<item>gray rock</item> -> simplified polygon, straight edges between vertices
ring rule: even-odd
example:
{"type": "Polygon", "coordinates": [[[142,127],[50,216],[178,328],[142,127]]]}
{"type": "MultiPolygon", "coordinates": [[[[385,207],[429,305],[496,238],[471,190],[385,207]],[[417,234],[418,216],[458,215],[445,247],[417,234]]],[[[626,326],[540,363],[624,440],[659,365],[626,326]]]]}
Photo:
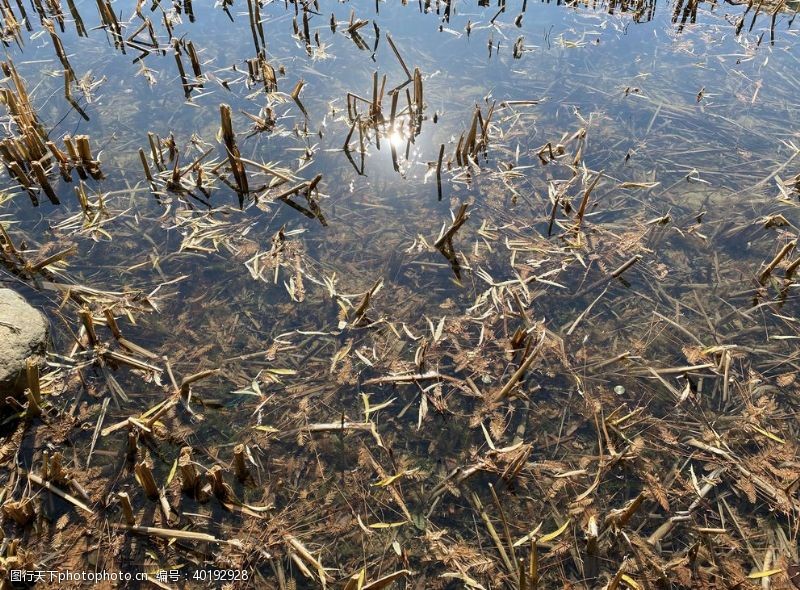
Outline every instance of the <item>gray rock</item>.
{"type": "Polygon", "coordinates": [[[36,309],[27,303],[23,297],[9,289],[0,289],[0,405],[7,395],[17,395],[25,389],[26,381],[26,359],[43,354],[46,346],[48,326],[44,316],[36,309]]]}

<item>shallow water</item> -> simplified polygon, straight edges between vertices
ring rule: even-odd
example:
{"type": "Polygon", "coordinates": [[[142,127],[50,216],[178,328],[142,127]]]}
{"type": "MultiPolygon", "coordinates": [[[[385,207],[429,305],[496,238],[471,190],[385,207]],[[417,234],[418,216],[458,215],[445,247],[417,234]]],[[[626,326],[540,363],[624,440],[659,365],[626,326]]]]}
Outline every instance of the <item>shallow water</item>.
{"type": "MultiPolygon", "coordinates": [[[[63,25],[55,26],[77,80],[98,84],[87,93],[71,88],[83,116],[65,100],[62,65],[34,7],[25,5],[29,25],[4,50],[22,76],[49,137],[60,145],[63,134],[87,134],[106,178],[85,181],[92,196],[105,195],[100,225],[83,222],[72,184],[51,175],[62,205],[52,206],[42,193],[38,208],[6,173],[0,219],[33,250],[44,244],[78,245],[58,279],[102,289],[150,293],[159,310],[126,317],[115,311],[126,339],[168,358],[178,377],[221,366],[222,373],[193,387],[204,418],[185,419],[171,444],[158,445],[157,478],[166,479],[186,441],[228,462],[233,443],[250,443],[275,463],[265,491],[236,488],[248,502],[272,501],[290,511],[310,454],[293,440],[267,440],[264,429],[360,419],[363,393],[374,394],[375,403],[399,396],[378,430],[418,467],[439,478],[485,439],[469,420],[472,402],[449,402],[456,417],[423,416],[415,392],[362,384],[382,372],[349,356],[351,346],[370,359],[396,357],[397,368],[413,361],[416,344],[398,345],[390,333],[434,334],[442,316],[458,321],[488,289],[481,268],[497,283],[516,278],[502,244],[491,237],[496,228],[519,226],[519,239],[546,233],[552,207],[547,185],[581,175],[605,174],[586,212],[586,222],[608,231],[588,238],[592,247],[608,245],[615,255],[599,262],[605,273],[619,266],[646,221],[669,215],[669,231],[646,235],[648,266],[625,273],[626,284],[613,285],[614,303],[598,307],[574,343],[579,357],[616,355],[639,345],[666,366],[684,364],[681,342],[652,331],[650,311],[670,309],[675,300],[703,309],[743,346],[776,345],[775,353],[793,359],[792,348],[769,337],[783,325],[772,316],[760,318],[765,335],[727,317],[731,300],[747,307],[749,283],[795,229],[797,190],[776,185],[798,173],[798,48],[792,10],[754,15],[745,5],[701,4],[692,16],[665,2],[626,10],[595,6],[508,2],[503,13],[495,3],[456,2],[445,19],[445,3],[322,3],[310,22],[310,45],[294,34],[295,6],[271,1],[261,8],[266,57],[278,73],[278,91],[267,94],[261,82],[248,81],[246,62],[262,44],[241,0],[225,9],[205,3],[141,6],[142,15],[151,19],[160,48],[143,56],[130,44],[122,51],[102,24],[95,2],[74,2],[87,34],[81,35],[65,4],[63,25]],[[147,183],[137,151],[144,148],[154,172],[147,132],[175,140],[182,167],[211,148],[208,160],[223,161],[219,104],[229,103],[242,157],[288,170],[307,180],[321,173],[317,214],[300,195],[294,198],[307,214],[272,198],[281,188],[242,195],[209,175],[208,190],[172,191],[147,183]],[[363,156],[353,135],[350,160],[342,149],[348,132],[347,93],[372,97],[374,73],[387,76],[387,91],[407,78],[386,37],[390,34],[409,69],[421,71],[425,97],[418,135],[408,137],[407,129],[366,136],[363,156]],[[342,309],[323,281],[334,276],[351,312],[378,278],[385,280],[370,313],[374,335],[342,326],[342,309]],[[487,146],[469,167],[459,168],[453,156],[459,137],[468,133],[476,104],[484,115],[495,105],[487,146]],[[456,240],[456,265],[429,246],[462,202],[470,202],[471,218],[456,240]],[[187,80],[182,83],[163,20],[167,10],[175,37],[195,44],[203,76],[196,80],[182,48],[187,80]],[[290,243],[279,270],[253,271],[253,256],[269,252],[281,227],[290,243]],[[563,161],[543,164],[536,152],[547,143],[557,144],[583,127],[585,140],[569,143],[563,161]],[[257,115],[264,106],[275,111],[275,129],[257,134],[242,111],[257,115]],[[789,224],[771,237],[757,220],[779,212],[789,224]],[[370,23],[359,29],[361,42],[346,33],[351,14],[370,23]],[[440,195],[435,170],[440,145],[446,146],[440,195]],[[289,95],[301,79],[303,112],[289,95]]],[[[88,353],[67,361],[53,355],[53,370],[87,363],[85,393],[63,395],[58,407],[80,406],[82,419],[94,427],[100,397],[112,395],[106,426],[162,401],[170,383],[121,368],[109,384],[108,373],[88,368],[88,353]]],[[[572,268],[531,304],[529,313],[563,334],[597,294],[580,292],[594,277],[572,268]]],[[[313,449],[320,464],[340,473],[340,481],[320,483],[319,496],[334,495],[363,456],[333,436],[313,449]]],[[[485,351],[486,357],[441,359],[438,370],[472,365],[482,387],[496,387],[508,378],[507,357],[485,351]]],[[[123,438],[101,437],[93,469],[114,472],[123,438]]],[[[556,396],[571,390],[566,377],[544,369],[536,377],[545,394],[556,396]]],[[[113,3],[126,39],[142,22],[132,2],[113,3]]],[[[531,268],[547,270],[557,256],[538,245],[519,251],[531,268]]],[[[635,378],[620,372],[595,377],[598,388],[624,382],[636,392],[635,378]]],[[[73,345],[70,333],[56,326],[53,352],[64,356],[73,345]]],[[[30,291],[31,298],[55,309],[61,296],[49,288],[30,291]]],[[[348,545],[325,555],[344,564],[362,549],[348,545]]],[[[472,524],[460,515],[443,515],[440,522],[466,532],[472,524]]],[[[300,532],[312,522],[286,512],[286,526],[300,532]]],[[[422,499],[407,501],[415,519],[429,508],[422,499]]],[[[790,292],[779,313],[792,316],[797,304],[790,292]]],[[[372,521],[403,518],[370,507],[372,521]]],[[[84,450],[92,435],[89,427],[72,441],[84,450]]],[[[248,164],[252,187],[269,181],[248,164]]],[[[689,314],[688,325],[706,330],[704,322],[689,314]]],[[[768,372],[783,362],[764,361],[758,368],[768,372]]],[[[725,343],[713,328],[709,343],[725,343]]],[[[462,334],[477,329],[465,319],[462,334]]],[[[4,271],[3,282],[19,283],[4,271]]]]}

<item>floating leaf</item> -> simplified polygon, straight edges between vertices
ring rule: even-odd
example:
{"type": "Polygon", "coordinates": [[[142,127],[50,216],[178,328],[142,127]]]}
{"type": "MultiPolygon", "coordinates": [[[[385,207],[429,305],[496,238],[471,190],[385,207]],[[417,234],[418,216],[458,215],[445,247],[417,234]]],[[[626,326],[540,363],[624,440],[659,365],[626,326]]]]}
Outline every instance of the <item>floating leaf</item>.
{"type": "Polygon", "coordinates": [[[555,531],[544,535],[537,541],[544,543],[551,541],[560,536],[566,530],[572,520],[569,519],[555,531]]]}
{"type": "Polygon", "coordinates": [[[166,488],[171,483],[176,473],[178,462],[177,458],[173,462],[172,466],[166,481],[165,486],[166,488]]]}
{"type": "Polygon", "coordinates": [[[639,590],[640,587],[638,583],[632,578],[628,575],[624,573],[621,577],[622,581],[624,581],[628,586],[634,590],[639,590]]]}
{"type": "Polygon", "coordinates": [[[776,568],[778,569],[765,570],[751,573],[748,576],[749,579],[760,579],[770,577],[776,574],[784,572],[782,568],[776,568]]]}
{"type": "Polygon", "coordinates": [[[277,375],[289,376],[298,374],[296,370],[283,368],[271,368],[265,370],[268,372],[277,375]]]}
{"type": "Polygon", "coordinates": [[[405,475],[410,474],[416,471],[418,469],[413,469],[411,470],[404,470],[394,475],[387,477],[371,485],[378,487],[385,487],[391,485],[392,483],[405,475]]]}
{"type": "Polygon", "coordinates": [[[771,433],[770,432],[759,427],[754,425],[753,429],[770,439],[780,444],[784,445],[786,441],[776,435],[771,433]]]}
{"type": "Polygon", "coordinates": [[[387,523],[381,522],[368,525],[370,529],[385,529],[396,528],[404,525],[407,523],[404,521],[400,522],[387,523]]]}

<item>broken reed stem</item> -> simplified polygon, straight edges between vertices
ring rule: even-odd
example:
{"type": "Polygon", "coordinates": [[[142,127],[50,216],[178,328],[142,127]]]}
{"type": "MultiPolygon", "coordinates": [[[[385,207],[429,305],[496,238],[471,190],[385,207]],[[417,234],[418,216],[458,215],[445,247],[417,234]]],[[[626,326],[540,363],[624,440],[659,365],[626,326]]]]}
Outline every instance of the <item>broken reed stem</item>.
{"type": "Polygon", "coordinates": [[[494,486],[490,483],[489,486],[492,496],[493,501],[499,513],[503,527],[505,539],[511,555],[510,556],[512,562],[515,567],[515,571],[518,576],[520,575],[520,571],[514,549],[513,542],[507,520],[505,514],[505,512],[495,490],[494,486]]]}
{"type": "Polygon", "coordinates": [[[79,313],[82,322],[86,332],[89,345],[93,347],[97,345],[99,341],[95,330],[93,317],[90,310],[88,308],[84,308],[79,313]]]}
{"type": "Polygon", "coordinates": [[[138,429],[132,428],[128,431],[127,442],[126,455],[127,459],[131,461],[135,459],[138,451],[138,437],[139,439],[138,429]]]}
{"type": "Polygon", "coordinates": [[[33,182],[18,162],[14,161],[10,161],[9,166],[12,172],[20,183],[26,188],[29,189],[33,186],[33,182]]]}
{"type": "Polygon", "coordinates": [[[4,503],[2,509],[3,514],[16,522],[21,527],[25,527],[34,519],[35,515],[34,503],[32,498],[28,497],[18,501],[14,501],[10,500],[4,503]]]}
{"type": "Polygon", "coordinates": [[[462,152],[461,154],[464,165],[467,164],[469,155],[473,155],[474,151],[475,140],[477,135],[478,121],[480,114],[480,109],[476,106],[474,111],[470,129],[462,146],[462,152]]]}
{"type": "Polygon", "coordinates": [[[40,416],[42,413],[42,409],[40,404],[37,400],[33,395],[30,389],[25,389],[25,395],[28,402],[26,409],[25,414],[27,418],[34,418],[40,416]]]}
{"type": "Polygon", "coordinates": [[[128,525],[135,525],[135,519],[132,507],[129,496],[126,492],[119,492],[117,495],[125,520],[128,525]]]}
{"type": "Polygon", "coordinates": [[[561,195],[561,191],[556,192],[549,220],[548,227],[548,239],[552,234],[552,230],[556,216],[558,206],[560,201],[561,195]]]}
{"type": "Polygon", "coordinates": [[[142,164],[146,179],[152,183],[153,181],[153,177],[143,149],[139,147],[139,156],[142,164]]]}
{"type": "Polygon", "coordinates": [[[574,297],[579,297],[601,286],[608,284],[614,279],[619,278],[622,274],[639,261],[642,257],[642,255],[638,254],[629,259],[609,275],[598,280],[577,292],[574,297]]]}
{"type": "Polygon", "coordinates": [[[590,195],[602,177],[605,171],[599,171],[592,182],[585,191],[578,210],[577,215],[577,222],[579,228],[583,219],[590,195]]]}
{"type": "Polygon", "coordinates": [[[159,497],[159,490],[152,473],[151,465],[145,461],[141,461],[134,466],[136,477],[143,489],[146,495],[149,499],[154,500],[159,497]]]}
{"type": "Polygon", "coordinates": [[[77,149],[76,145],[71,135],[65,135],[63,139],[64,143],[69,159],[76,164],[80,162],[80,158],[77,149]]]}
{"type": "Polygon", "coordinates": [[[525,559],[521,557],[517,559],[517,569],[519,572],[519,579],[518,590],[529,590],[529,586],[527,578],[527,569],[525,566],[525,559]]]}
{"type": "Polygon", "coordinates": [[[94,511],[89,506],[53,485],[36,474],[31,473],[27,473],[27,476],[30,481],[35,484],[46,489],[52,493],[58,496],[82,510],[90,515],[94,516],[94,511]]]}
{"type": "Polygon", "coordinates": [[[61,204],[53,189],[42,166],[39,161],[31,161],[31,167],[35,177],[40,186],[50,201],[56,205],[61,204]]]}
{"type": "Polygon", "coordinates": [[[309,181],[304,181],[297,184],[273,197],[272,196],[273,200],[280,200],[289,197],[298,193],[302,190],[308,188],[310,184],[309,181]]]}
{"type": "Polygon", "coordinates": [[[144,424],[148,429],[152,429],[160,417],[172,409],[179,402],[174,397],[167,400],[159,406],[157,410],[148,415],[144,424]]]}
{"type": "Polygon", "coordinates": [[[158,169],[160,171],[164,171],[164,166],[163,159],[160,146],[160,140],[157,135],[151,132],[148,132],[148,138],[151,150],[151,153],[154,164],[158,169]]]}
{"type": "Polygon", "coordinates": [[[513,390],[516,383],[520,380],[536,358],[544,342],[546,332],[542,330],[539,340],[534,348],[497,395],[497,399],[501,400],[507,397],[513,390]]]}
{"type": "Polygon", "coordinates": [[[725,350],[722,355],[723,371],[723,387],[722,396],[723,402],[727,403],[729,397],[730,375],[730,370],[732,358],[729,350],[725,350]]]}
{"type": "Polygon", "coordinates": [[[296,84],[290,95],[293,100],[301,111],[307,120],[309,118],[308,114],[304,106],[299,97],[300,94],[305,84],[305,81],[301,79],[296,84]]]}
{"type": "Polygon", "coordinates": [[[792,278],[797,269],[800,265],[800,257],[799,257],[787,266],[785,272],[785,277],[788,281],[792,278]]]}
{"type": "Polygon", "coordinates": [[[179,390],[181,395],[185,397],[189,392],[190,385],[203,379],[220,373],[220,369],[210,369],[196,373],[185,378],[181,382],[179,390]]]}
{"type": "Polygon", "coordinates": [[[238,444],[234,449],[234,463],[233,461],[235,475],[239,481],[243,482],[247,480],[250,475],[250,473],[246,463],[246,455],[245,446],[242,444],[238,444]]]}
{"type": "Polygon", "coordinates": [[[489,107],[485,121],[484,120],[482,124],[481,139],[478,146],[485,151],[486,151],[488,147],[489,133],[489,125],[497,104],[495,100],[490,107],[489,107]]]}
{"type": "Polygon", "coordinates": [[[26,266],[27,271],[31,273],[35,273],[48,266],[49,265],[62,260],[71,255],[75,254],[77,251],[77,245],[73,245],[65,249],[41,260],[26,266]]]}
{"type": "Polygon", "coordinates": [[[199,533],[177,529],[168,529],[156,527],[151,527],[127,525],[112,525],[112,527],[131,531],[135,533],[169,539],[175,539],[188,541],[207,542],[226,544],[235,544],[235,541],[222,540],[205,533],[199,533]]]}
{"type": "Polygon", "coordinates": [[[637,262],[641,259],[641,255],[636,255],[624,263],[614,271],[612,272],[611,277],[614,278],[618,278],[627,270],[637,262]]]}
{"type": "Polygon", "coordinates": [[[85,214],[89,212],[89,198],[86,194],[86,186],[81,180],[75,188],[75,195],[78,199],[78,203],[85,214]]]}
{"type": "Polygon", "coordinates": [[[320,172],[309,182],[306,191],[306,197],[310,196],[313,191],[317,190],[317,187],[321,181],[323,176],[320,172]]]}
{"type": "Polygon", "coordinates": [[[90,169],[94,164],[94,159],[91,152],[88,135],[78,135],[74,137],[76,143],[81,165],[88,169],[90,169]]]}
{"type": "Polygon", "coordinates": [[[223,474],[223,468],[218,465],[214,465],[206,472],[206,477],[211,486],[214,495],[221,501],[228,501],[232,495],[229,487],[224,483],[223,474]]]}
{"type": "Polygon", "coordinates": [[[795,239],[784,245],[778,253],[760,274],[758,278],[759,283],[763,285],[772,272],[783,259],[784,257],[790,253],[792,249],[796,246],[797,240],[795,239]]]}
{"type": "Polygon", "coordinates": [[[478,496],[473,491],[472,496],[472,500],[476,509],[479,513],[494,543],[509,574],[516,577],[516,572],[515,567],[512,563],[495,528],[494,527],[478,496]]]}
{"type": "Polygon", "coordinates": [[[627,525],[627,524],[641,506],[645,498],[644,492],[641,492],[637,497],[628,504],[621,512],[610,515],[607,518],[604,524],[605,527],[612,526],[620,529],[627,525]]]}
{"type": "Polygon", "coordinates": [[[444,232],[440,238],[434,243],[434,248],[439,248],[451,241],[454,235],[463,224],[468,220],[469,216],[467,213],[468,205],[467,203],[462,203],[459,209],[450,228],[444,232]]]}
{"type": "Polygon", "coordinates": [[[106,0],[96,0],[99,12],[104,26],[110,29],[113,37],[115,46],[119,47],[122,40],[121,33],[121,29],[110,3],[106,0]]]}
{"type": "Polygon", "coordinates": [[[39,378],[39,369],[38,362],[32,358],[28,358],[26,361],[27,384],[32,396],[38,405],[41,405],[41,394],[39,378]]]}
{"type": "Polygon", "coordinates": [[[617,590],[624,574],[626,570],[626,564],[623,560],[623,562],[611,581],[609,583],[606,590],[617,590]]]}
{"type": "Polygon", "coordinates": [[[192,460],[191,454],[192,448],[187,446],[182,448],[178,463],[178,467],[180,471],[181,479],[181,488],[184,493],[194,496],[199,488],[199,478],[195,464],[192,460]]]}
{"type": "Polygon", "coordinates": [[[47,148],[57,161],[62,172],[62,176],[67,181],[71,180],[69,172],[70,165],[67,155],[62,152],[52,141],[47,141],[46,144],[47,148]]]}
{"type": "Polygon", "coordinates": [[[528,576],[530,588],[534,590],[538,587],[539,576],[538,561],[538,554],[537,539],[535,536],[531,538],[528,569],[528,576]]]}

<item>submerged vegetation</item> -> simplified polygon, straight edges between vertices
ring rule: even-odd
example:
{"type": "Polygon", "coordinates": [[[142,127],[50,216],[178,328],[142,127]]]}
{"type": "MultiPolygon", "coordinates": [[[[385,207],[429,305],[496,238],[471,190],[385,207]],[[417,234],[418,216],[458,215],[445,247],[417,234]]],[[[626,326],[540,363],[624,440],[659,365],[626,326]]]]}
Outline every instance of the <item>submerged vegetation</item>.
{"type": "Polygon", "coordinates": [[[223,0],[214,7],[183,2],[0,1],[3,43],[0,241],[1,279],[41,307],[51,321],[52,340],[45,365],[28,364],[26,397],[2,396],[0,570],[9,589],[12,570],[147,572],[145,587],[314,588],[632,588],[799,588],[800,416],[797,225],[800,194],[796,6],[783,0],[734,5],[676,0],[670,7],[643,0],[558,6],[502,0],[346,3],[223,0]]]}

